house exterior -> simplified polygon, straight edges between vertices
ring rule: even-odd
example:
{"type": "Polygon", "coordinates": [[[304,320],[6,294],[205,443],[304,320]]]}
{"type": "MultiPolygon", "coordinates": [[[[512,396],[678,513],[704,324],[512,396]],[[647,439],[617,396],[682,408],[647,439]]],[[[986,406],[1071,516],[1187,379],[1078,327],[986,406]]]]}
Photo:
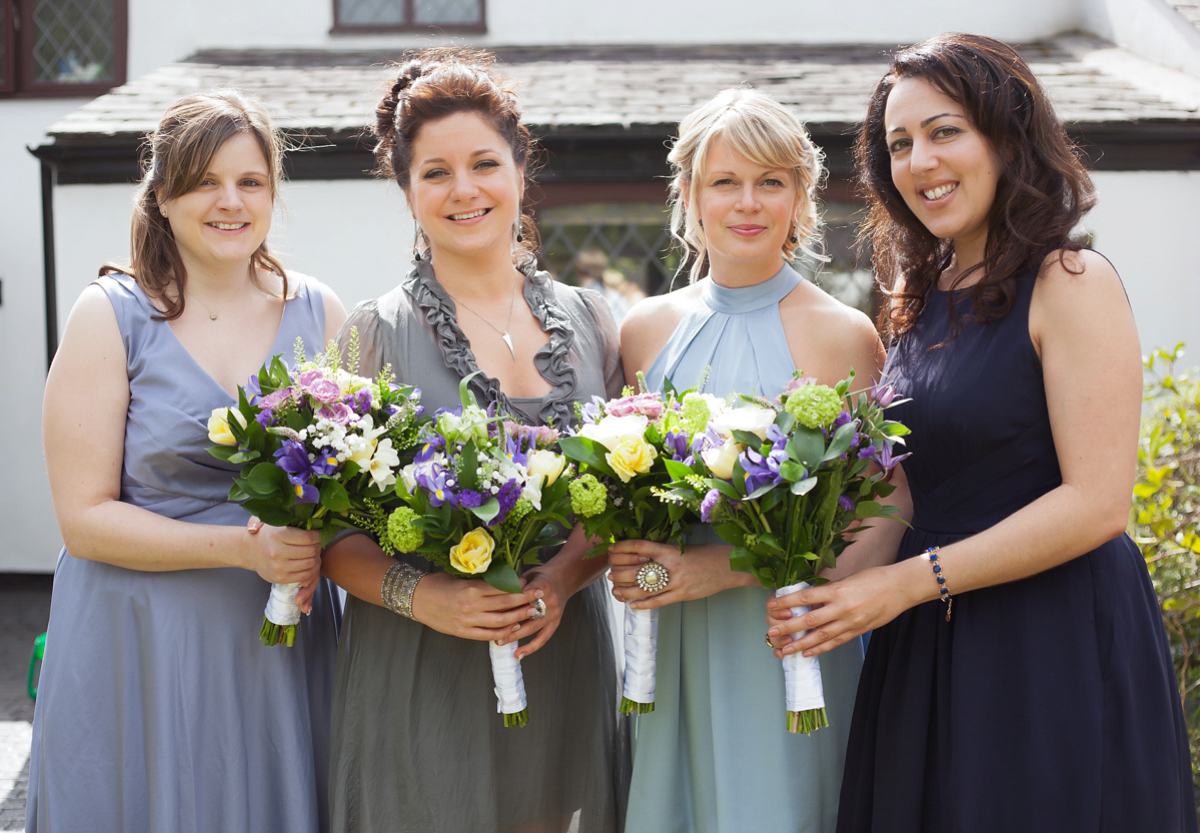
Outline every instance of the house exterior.
{"type": "Polygon", "coordinates": [[[1125,280],[1146,349],[1186,341],[1200,346],[1200,268],[1188,245],[1200,218],[1200,4],[1144,0],[1013,0],[1004,4],[966,4],[950,0],[919,0],[905,4],[868,0],[836,4],[779,0],[742,0],[735,9],[721,0],[585,3],[574,0],[262,0],[159,3],[152,0],[0,0],[0,188],[8,199],[0,235],[0,343],[13,396],[0,414],[0,434],[8,438],[17,465],[0,482],[0,571],[52,571],[59,544],[40,447],[40,401],[47,361],[76,296],[104,261],[126,259],[130,202],[141,134],[154,126],[165,105],[186,92],[231,84],[264,98],[297,142],[271,239],[288,267],[317,276],[332,286],[347,305],[385,292],[406,272],[414,227],[397,187],[367,175],[373,159],[361,134],[372,112],[386,68],[404,49],[449,42],[492,48],[519,86],[526,117],[546,150],[534,200],[550,269],[572,281],[579,251],[592,247],[648,291],[662,290],[677,263],[664,249],[665,144],[680,116],[721,88],[750,82],[796,109],[825,150],[831,175],[823,199],[830,228],[825,245],[834,262],[816,278],[853,301],[866,302],[864,273],[849,244],[855,200],[850,182],[849,137],[891,48],[946,30],[977,31],[1019,44],[1095,167],[1100,203],[1084,223],[1096,246],[1116,263],[1125,280]],[[40,17],[52,5],[58,17],[40,17]]]}

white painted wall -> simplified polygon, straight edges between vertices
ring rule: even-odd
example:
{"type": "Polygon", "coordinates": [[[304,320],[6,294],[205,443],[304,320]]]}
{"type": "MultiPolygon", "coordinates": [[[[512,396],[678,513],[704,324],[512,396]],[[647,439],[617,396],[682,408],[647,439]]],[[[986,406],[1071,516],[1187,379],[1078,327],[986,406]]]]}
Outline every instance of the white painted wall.
{"type": "Polygon", "coordinates": [[[1099,198],[1096,208],[1085,219],[1084,226],[1094,233],[1094,247],[1108,257],[1120,272],[1136,317],[1143,353],[1158,347],[1171,347],[1183,340],[1190,346],[1184,366],[1200,365],[1200,261],[1192,247],[1200,221],[1200,172],[1102,172],[1093,175],[1099,198]]]}
{"type": "Polygon", "coordinates": [[[1166,0],[1083,0],[1082,19],[1083,28],[1157,63],[1200,76],[1200,32],[1172,8],[1166,0]]]}
{"type": "Polygon", "coordinates": [[[44,570],[52,568],[60,541],[51,507],[41,442],[41,402],[45,371],[42,234],[39,161],[25,149],[45,143],[44,128],[84,103],[82,99],[58,99],[47,101],[25,100],[0,102],[0,194],[4,195],[0,216],[0,363],[6,393],[4,407],[0,408],[0,436],[4,437],[10,464],[0,483],[0,571],[44,570]]]}

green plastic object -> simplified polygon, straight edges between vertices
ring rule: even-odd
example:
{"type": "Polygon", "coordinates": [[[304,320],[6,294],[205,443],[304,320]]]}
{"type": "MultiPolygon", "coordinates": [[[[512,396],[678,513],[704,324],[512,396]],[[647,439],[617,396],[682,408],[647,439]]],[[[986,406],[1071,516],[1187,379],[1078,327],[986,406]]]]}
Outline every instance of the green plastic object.
{"type": "Polygon", "coordinates": [[[38,663],[44,658],[46,634],[42,633],[35,638],[30,662],[27,687],[28,694],[32,699],[36,700],[38,689],[34,686],[35,674],[38,663]]]}

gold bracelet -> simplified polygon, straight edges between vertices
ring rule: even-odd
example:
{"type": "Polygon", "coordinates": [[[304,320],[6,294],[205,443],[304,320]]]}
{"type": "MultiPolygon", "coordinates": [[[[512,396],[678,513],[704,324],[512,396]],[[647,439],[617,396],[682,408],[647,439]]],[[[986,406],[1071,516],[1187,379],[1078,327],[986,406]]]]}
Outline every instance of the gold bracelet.
{"type": "Polygon", "coordinates": [[[385,571],[380,590],[383,604],[388,610],[413,620],[412,601],[417,583],[427,574],[404,561],[397,561],[385,571]]]}

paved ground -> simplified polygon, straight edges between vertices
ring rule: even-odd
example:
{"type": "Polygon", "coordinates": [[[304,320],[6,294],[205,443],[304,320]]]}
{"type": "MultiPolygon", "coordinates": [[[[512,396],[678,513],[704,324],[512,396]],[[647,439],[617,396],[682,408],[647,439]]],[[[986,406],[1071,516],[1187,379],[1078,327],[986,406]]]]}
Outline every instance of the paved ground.
{"type": "Polygon", "coordinates": [[[20,831],[24,829],[24,815],[28,774],[28,760],[34,704],[26,690],[30,657],[34,638],[45,630],[49,615],[51,576],[0,574],[0,831],[20,831]]]}

